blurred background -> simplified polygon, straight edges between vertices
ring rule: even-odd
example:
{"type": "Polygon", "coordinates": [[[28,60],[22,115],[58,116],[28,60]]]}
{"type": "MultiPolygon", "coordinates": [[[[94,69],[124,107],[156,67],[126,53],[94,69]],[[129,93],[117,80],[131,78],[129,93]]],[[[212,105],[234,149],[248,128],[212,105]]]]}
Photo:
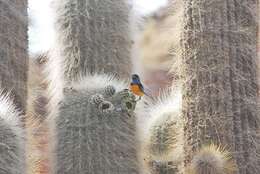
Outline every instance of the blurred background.
{"type": "MultiPolygon", "coordinates": [[[[53,14],[51,9],[52,3],[53,0],[46,0],[42,1],[36,0],[29,0],[29,15],[30,19],[29,36],[29,47],[30,53],[35,53],[44,52],[50,49],[53,44],[54,40],[53,19],[53,14]]],[[[135,0],[134,5],[134,9],[143,16],[147,16],[151,14],[157,10],[161,7],[165,6],[167,4],[167,0],[135,0]]]]}
{"type": "MultiPolygon", "coordinates": [[[[156,96],[165,88],[171,84],[174,77],[170,76],[168,72],[169,72],[173,54],[176,50],[171,49],[176,46],[171,43],[178,43],[178,31],[175,31],[177,21],[175,18],[179,16],[174,15],[174,19],[168,15],[168,0],[134,0],[133,4],[134,20],[136,24],[133,36],[134,43],[132,52],[133,72],[139,74],[146,87],[149,88],[150,94],[156,96]],[[175,42],[171,42],[174,38],[175,42]]],[[[29,0],[29,15],[30,19],[29,32],[29,50],[32,58],[36,56],[34,55],[44,54],[53,48],[55,39],[53,6],[53,0],[37,1],[39,0],[29,0]]]]}

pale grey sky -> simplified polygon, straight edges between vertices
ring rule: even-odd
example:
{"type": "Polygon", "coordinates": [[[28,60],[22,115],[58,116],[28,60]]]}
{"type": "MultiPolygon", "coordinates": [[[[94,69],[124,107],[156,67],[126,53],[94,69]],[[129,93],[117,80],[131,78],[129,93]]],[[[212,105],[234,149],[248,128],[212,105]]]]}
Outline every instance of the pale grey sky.
{"type": "Polygon", "coordinates": [[[137,9],[143,14],[147,14],[152,12],[156,10],[160,7],[166,4],[168,0],[134,0],[134,3],[137,9]]]}
{"type": "MultiPolygon", "coordinates": [[[[31,53],[35,53],[42,52],[49,50],[52,46],[54,42],[53,20],[53,16],[52,12],[50,8],[50,2],[54,0],[29,0],[29,14],[32,22],[29,28],[29,49],[31,53]]],[[[134,4],[137,11],[138,11],[142,14],[148,14],[154,11],[167,3],[167,0],[134,0],[134,4]]]]}
{"type": "Polygon", "coordinates": [[[29,28],[29,51],[32,53],[43,52],[48,50],[52,45],[54,41],[53,20],[53,15],[51,14],[50,3],[53,0],[29,0],[29,15],[31,20],[29,28]]]}

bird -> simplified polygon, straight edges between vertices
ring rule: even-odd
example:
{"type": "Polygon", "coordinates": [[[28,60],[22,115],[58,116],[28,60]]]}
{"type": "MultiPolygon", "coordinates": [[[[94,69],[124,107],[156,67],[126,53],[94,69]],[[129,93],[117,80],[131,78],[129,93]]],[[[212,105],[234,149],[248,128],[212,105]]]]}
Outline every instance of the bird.
{"type": "Polygon", "coordinates": [[[142,96],[147,95],[144,90],[144,88],[142,84],[138,75],[137,74],[133,74],[132,76],[132,80],[130,84],[130,91],[134,94],[140,97],[139,98],[137,101],[141,99],[142,96]]]}

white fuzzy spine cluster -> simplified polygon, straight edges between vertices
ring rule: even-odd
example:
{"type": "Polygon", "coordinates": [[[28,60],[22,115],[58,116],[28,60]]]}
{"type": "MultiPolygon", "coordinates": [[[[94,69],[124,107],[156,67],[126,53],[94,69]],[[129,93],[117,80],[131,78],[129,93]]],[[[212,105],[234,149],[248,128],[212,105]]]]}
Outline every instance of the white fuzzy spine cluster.
{"type": "Polygon", "coordinates": [[[0,138],[0,170],[4,172],[4,173],[17,174],[21,174],[25,173],[25,140],[24,131],[21,124],[20,119],[22,117],[19,111],[17,110],[7,94],[3,94],[3,92],[0,92],[0,138]]]}
{"type": "Polygon", "coordinates": [[[161,93],[157,100],[149,101],[145,101],[137,106],[137,117],[139,141],[142,143],[139,148],[140,152],[139,159],[141,163],[141,169],[143,173],[151,173],[151,162],[172,162],[178,169],[180,173],[183,169],[182,165],[183,155],[183,125],[181,115],[181,106],[182,100],[180,87],[173,89],[169,89],[169,91],[161,93]],[[173,123],[170,129],[178,132],[172,132],[165,137],[170,141],[164,142],[163,146],[168,146],[166,151],[162,150],[156,149],[156,153],[151,147],[160,142],[153,142],[158,140],[152,138],[154,131],[154,127],[159,126],[164,126],[169,123],[173,123]]]}
{"type": "Polygon", "coordinates": [[[233,161],[231,153],[224,148],[213,144],[207,146],[203,146],[194,156],[191,162],[191,164],[187,169],[187,174],[233,174],[237,171],[237,167],[235,163],[235,161],[233,161]]]}

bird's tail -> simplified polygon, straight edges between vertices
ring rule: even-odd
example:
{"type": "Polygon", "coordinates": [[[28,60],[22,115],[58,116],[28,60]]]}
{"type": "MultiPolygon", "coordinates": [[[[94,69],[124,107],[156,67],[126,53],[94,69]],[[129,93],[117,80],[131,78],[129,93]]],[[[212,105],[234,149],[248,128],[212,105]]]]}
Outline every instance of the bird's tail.
{"type": "Polygon", "coordinates": [[[214,145],[210,145],[204,147],[198,152],[197,153],[192,160],[191,164],[189,168],[187,174],[234,174],[237,170],[236,163],[233,161],[230,153],[222,147],[214,145]]]}
{"type": "Polygon", "coordinates": [[[153,98],[153,93],[151,89],[147,87],[149,86],[148,85],[144,85],[146,86],[144,90],[144,95],[150,98],[153,98]]]}

